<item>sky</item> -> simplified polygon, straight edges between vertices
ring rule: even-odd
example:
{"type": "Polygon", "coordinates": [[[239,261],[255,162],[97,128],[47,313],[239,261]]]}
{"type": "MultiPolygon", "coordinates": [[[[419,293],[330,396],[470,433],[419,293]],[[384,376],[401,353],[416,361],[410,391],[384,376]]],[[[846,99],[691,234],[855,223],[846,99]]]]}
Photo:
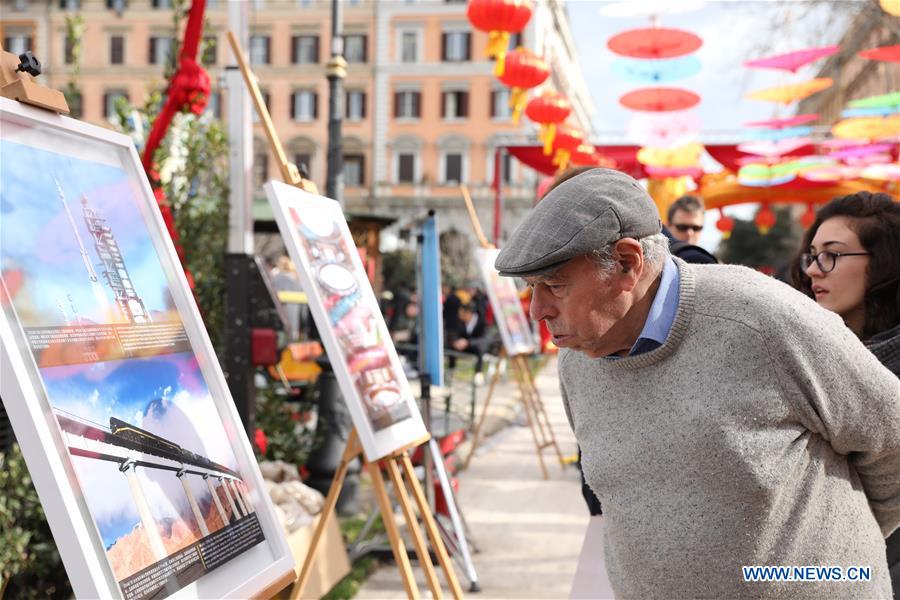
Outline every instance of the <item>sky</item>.
{"type": "MultiPolygon", "coordinates": [[[[694,55],[702,62],[702,68],[696,75],[665,85],[684,88],[701,96],[701,103],[694,109],[702,123],[700,142],[733,143],[742,141],[743,122],[795,115],[796,105],[786,107],[743,98],[750,91],[812,79],[823,61],[818,61],[794,74],[774,70],[745,68],[742,63],[749,60],[811,47],[836,44],[845,29],[848,15],[861,4],[856,0],[815,3],[815,7],[808,1],[743,0],[739,1],[637,0],[614,2],[595,0],[568,0],[566,5],[581,67],[594,104],[594,141],[623,143],[627,123],[634,113],[620,106],[617,99],[624,94],[644,85],[619,79],[611,69],[616,56],[605,45],[609,38],[623,31],[651,26],[650,16],[611,17],[610,13],[633,11],[652,6],[664,6],[665,10],[686,9],[682,12],[659,15],[659,26],[689,31],[702,38],[703,44],[694,55]]],[[[719,244],[720,236],[714,225],[715,214],[709,213],[700,245],[712,250],[719,244]]],[[[748,218],[754,214],[755,205],[745,205],[728,211],[731,215],[748,218]]]]}

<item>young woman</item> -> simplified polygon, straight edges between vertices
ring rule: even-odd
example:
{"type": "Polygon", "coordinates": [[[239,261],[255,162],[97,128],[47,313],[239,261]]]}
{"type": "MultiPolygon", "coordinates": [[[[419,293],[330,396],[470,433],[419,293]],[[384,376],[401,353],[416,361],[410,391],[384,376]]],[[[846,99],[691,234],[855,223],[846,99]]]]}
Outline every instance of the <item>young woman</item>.
{"type": "MultiPolygon", "coordinates": [[[[795,287],[814,298],[818,304],[840,315],[847,325],[888,368],[900,377],[900,205],[888,194],[859,193],[836,198],[818,211],[816,220],[804,236],[802,248],[792,267],[792,277],[795,287]]],[[[900,529],[887,538],[887,548],[894,598],[900,600],[900,529]]]]}

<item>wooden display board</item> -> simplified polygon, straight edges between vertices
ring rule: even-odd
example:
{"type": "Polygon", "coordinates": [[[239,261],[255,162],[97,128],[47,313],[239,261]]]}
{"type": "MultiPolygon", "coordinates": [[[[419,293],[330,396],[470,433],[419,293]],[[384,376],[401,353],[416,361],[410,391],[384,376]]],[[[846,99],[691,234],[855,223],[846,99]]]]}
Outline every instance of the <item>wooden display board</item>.
{"type": "Polygon", "coordinates": [[[274,593],[293,579],[293,559],[183,272],[130,137],[0,97],[0,337],[2,348],[0,392],[77,597],[250,597],[274,593]]]}

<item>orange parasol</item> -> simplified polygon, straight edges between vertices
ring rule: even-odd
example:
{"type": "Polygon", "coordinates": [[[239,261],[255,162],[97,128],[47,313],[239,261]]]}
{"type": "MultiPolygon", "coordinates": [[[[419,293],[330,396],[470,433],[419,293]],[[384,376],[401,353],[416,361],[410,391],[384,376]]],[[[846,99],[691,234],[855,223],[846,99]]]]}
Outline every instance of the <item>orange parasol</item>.
{"type": "Polygon", "coordinates": [[[799,83],[758,90],[747,95],[746,98],[756,100],[776,102],[784,104],[790,104],[808,97],[831,86],[834,81],[830,78],[819,78],[799,83]]]}

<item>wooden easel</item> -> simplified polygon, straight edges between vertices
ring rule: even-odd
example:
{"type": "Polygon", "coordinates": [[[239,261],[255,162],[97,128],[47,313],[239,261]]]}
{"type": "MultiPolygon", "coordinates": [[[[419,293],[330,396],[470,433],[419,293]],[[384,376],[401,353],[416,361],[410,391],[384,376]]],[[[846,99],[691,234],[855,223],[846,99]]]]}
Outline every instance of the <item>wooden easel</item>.
{"type": "MultiPolygon", "coordinates": [[[[428,537],[444,572],[445,580],[455,600],[462,598],[462,592],[450,559],[421,486],[415,474],[408,450],[428,442],[430,434],[375,462],[369,462],[366,458],[355,428],[351,432],[342,458],[333,480],[301,570],[299,578],[295,581],[290,598],[295,600],[300,598],[311,573],[317,549],[329,519],[332,515],[350,463],[360,455],[366,463],[371,477],[376,498],[408,598],[420,598],[419,590],[411,569],[408,555],[395,521],[393,508],[382,473],[382,467],[387,471],[413,541],[417,556],[433,598],[442,598],[442,593],[436,572],[410,500],[410,490],[418,508],[420,517],[425,525],[428,537]]],[[[279,163],[283,182],[317,194],[315,183],[302,179],[296,166],[288,161],[276,133],[255,78],[234,33],[228,30],[228,40],[251,96],[270,145],[279,163]]]]}
{"type": "MultiPolygon", "coordinates": [[[[538,459],[544,479],[549,478],[542,454],[546,448],[553,447],[563,470],[566,464],[556,441],[549,419],[537,388],[525,355],[519,354],[508,358],[515,372],[521,400],[534,442],[538,459]]],[[[492,376],[481,414],[473,431],[472,444],[463,466],[467,468],[478,445],[480,433],[486,417],[488,408],[500,375],[498,368],[492,376]]],[[[463,184],[460,187],[473,228],[474,232],[482,247],[489,249],[495,247],[485,237],[467,187],[463,184]]],[[[500,355],[501,362],[507,356],[506,349],[502,349],[500,355]]]]}
{"type": "Polygon", "coordinates": [[[462,592],[451,561],[437,528],[435,520],[414,470],[408,451],[431,439],[428,435],[376,462],[367,462],[355,428],[351,432],[340,463],[336,471],[301,571],[290,596],[291,600],[299,600],[310,575],[317,548],[329,519],[333,514],[349,465],[356,457],[361,456],[366,463],[372,480],[375,495],[395,560],[398,566],[408,598],[415,599],[420,597],[419,590],[412,571],[405,545],[398,530],[392,505],[382,473],[382,467],[387,471],[412,539],[419,562],[423,569],[433,598],[438,599],[443,597],[437,575],[410,499],[411,492],[430,541],[444,573],[445,580],[454,598],[462,598],[462,592]]]}

